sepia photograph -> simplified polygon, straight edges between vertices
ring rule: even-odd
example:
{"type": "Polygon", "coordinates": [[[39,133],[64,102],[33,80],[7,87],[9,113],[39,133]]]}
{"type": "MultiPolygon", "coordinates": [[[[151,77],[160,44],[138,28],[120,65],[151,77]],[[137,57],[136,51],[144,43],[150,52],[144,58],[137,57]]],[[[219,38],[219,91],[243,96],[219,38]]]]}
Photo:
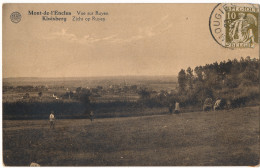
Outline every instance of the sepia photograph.
{"type": "Polygon", "coordinates": [[[2,8],[2,166],[178,166],[258,166],[260,160],[259,125],[260,99],[259,86],[260,69],[259,54],[259,4],[233,3],[184,3],[87,3],[83,4],[65,3],[4,3],[2,8]]]}

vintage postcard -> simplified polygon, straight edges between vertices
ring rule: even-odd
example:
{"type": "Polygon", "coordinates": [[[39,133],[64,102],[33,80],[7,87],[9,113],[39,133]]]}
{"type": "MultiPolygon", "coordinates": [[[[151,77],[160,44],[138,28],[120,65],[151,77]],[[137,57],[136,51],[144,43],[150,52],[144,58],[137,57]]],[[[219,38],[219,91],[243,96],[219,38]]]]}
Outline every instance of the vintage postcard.
{"type": "Polygon", "coordinates": [[[3,140],[3,165],[8,166],[255,166],[259,164],[259,95],[259,5],[242,3],[200,4],[139,4],[114,3],[84,4],[12,4],[7,3],[2,5],[3,35],[2,73],[3,88],[2,92],[3,140]]]}

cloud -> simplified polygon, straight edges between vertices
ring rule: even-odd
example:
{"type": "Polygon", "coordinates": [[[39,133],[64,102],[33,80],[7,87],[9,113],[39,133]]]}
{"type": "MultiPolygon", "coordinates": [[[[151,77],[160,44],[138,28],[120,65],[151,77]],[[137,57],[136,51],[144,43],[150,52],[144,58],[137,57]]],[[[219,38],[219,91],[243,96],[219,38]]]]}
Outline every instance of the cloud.
{"type": "Polygon", "coordinates": [[[61,31],[60,32],[56,32],[51,35],[53,38],[59,38],[72,41],[77,41],[78,39],[75,34],[69,33],[68,33],[66,29],[61,29],[61,31]]]}
{"type": "Polygon", "coordinates": [[[53,33],[48,36],[43,37],[43,38],[48,40],[55,39],[61,39],[70,42],[76,42],[84,44],[90,44],[101,41],[108,41],[112,39],[118,35],[116,34],[99,38],[91,35],[86,35],[82,37],[79,37],[72,33],[70,33],[65,29],[60,29],[62,30],[53,33]]]}
{"type": "Polygon", "coordinates": [[[148,38],[159,35],[160,34],[170,29],[173,25],[172,23],[168,24],[167,21],[167,20],[169,16],[167,15],[166,15],[162,17],[159,22],[151,26],[139,27],[137,32],[138,33],[134,35],[124,39],[115,39],[111,42],[132,42],[138,40],[145,39],[143,38],[148,38]]]}

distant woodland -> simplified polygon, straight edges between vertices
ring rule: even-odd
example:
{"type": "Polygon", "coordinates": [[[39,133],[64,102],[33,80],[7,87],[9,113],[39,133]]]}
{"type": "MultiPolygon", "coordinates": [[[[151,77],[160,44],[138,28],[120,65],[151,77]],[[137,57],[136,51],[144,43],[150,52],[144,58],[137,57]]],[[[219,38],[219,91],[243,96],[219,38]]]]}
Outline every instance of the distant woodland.
{"type": "Polygon", "coordinates": [[[218,98],[233,100],[239,99],[243,99],[247,102],[244,103],[249,103],[255,100],[259,100],[259,59],[253,58],[252,60],[249,56],[244,59],[244,58],[225,61],[218,63],[217,62],[203,66],[198,66],[193,69],[187,67],[187,70],[181,69],[178,75],[178,91],[175,97],[181,102],[188,105],[199,104],[203,102],[207,98],[217,99],[218,98]]]}

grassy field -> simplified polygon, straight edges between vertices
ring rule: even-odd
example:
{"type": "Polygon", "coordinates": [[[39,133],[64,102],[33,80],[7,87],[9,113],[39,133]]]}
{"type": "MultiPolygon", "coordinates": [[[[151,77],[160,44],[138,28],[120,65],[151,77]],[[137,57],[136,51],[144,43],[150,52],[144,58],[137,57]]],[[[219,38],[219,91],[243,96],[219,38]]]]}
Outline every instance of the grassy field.
{"type": "Polygon", "coordinates": [[[138,117],[130,117],[98,119],[91,123],[90,120],[85,119],[79,120],[57,120],[55,130],[49,130],[48,120],[3,120],[3,156],[5,165],[22,165],[27,166],[33,161],[38,163],[43,166],[107,166],[133,166],[153,166],[163,165],[176,166],[189,166],[194,165],[198,166],[221,165],[256,165],[259,161],[259,107],[248,107],[238,109],[212,112],[194,112],[169,115],[170,114],[138,117]]]}

